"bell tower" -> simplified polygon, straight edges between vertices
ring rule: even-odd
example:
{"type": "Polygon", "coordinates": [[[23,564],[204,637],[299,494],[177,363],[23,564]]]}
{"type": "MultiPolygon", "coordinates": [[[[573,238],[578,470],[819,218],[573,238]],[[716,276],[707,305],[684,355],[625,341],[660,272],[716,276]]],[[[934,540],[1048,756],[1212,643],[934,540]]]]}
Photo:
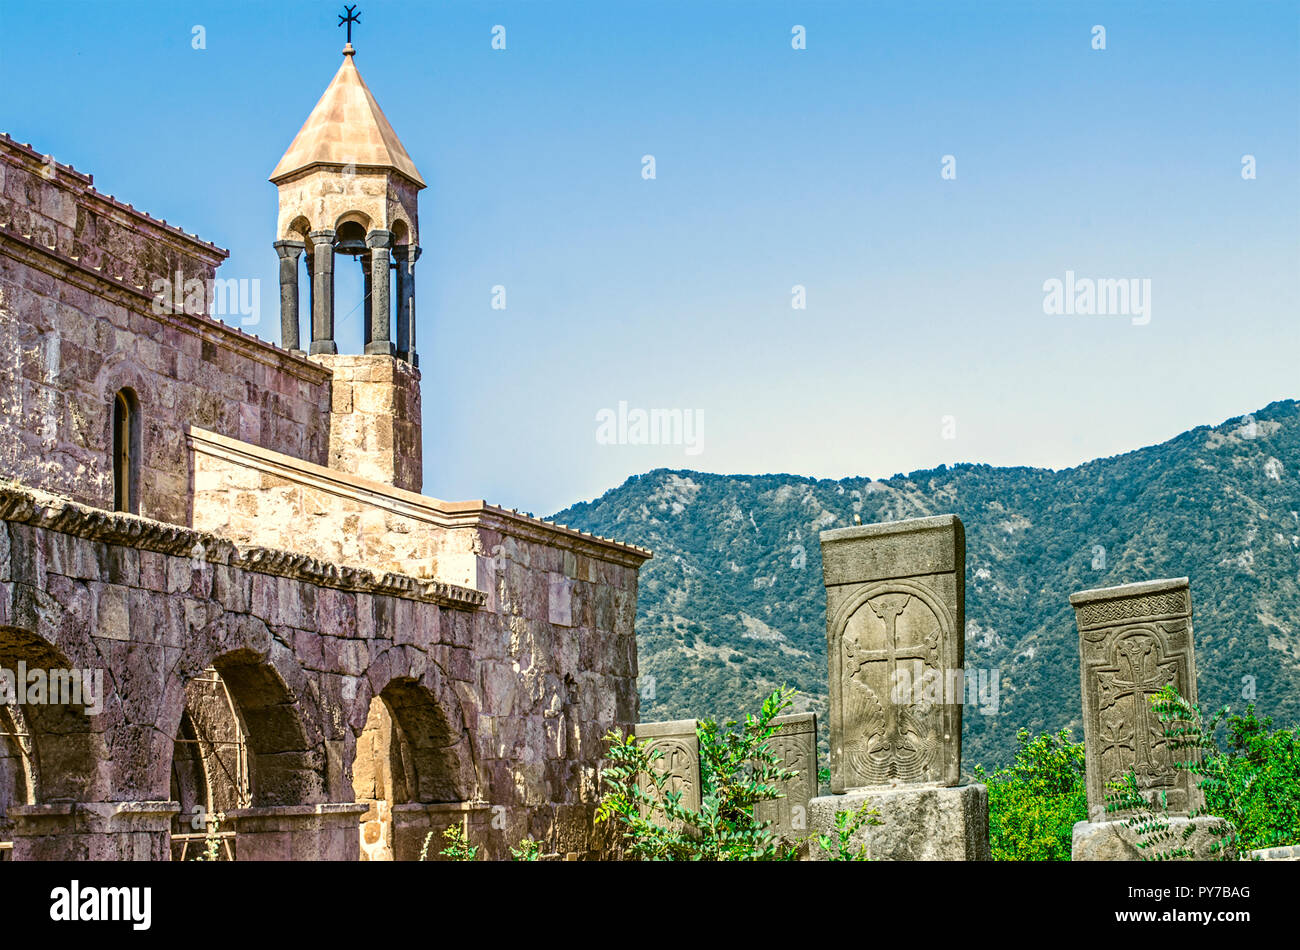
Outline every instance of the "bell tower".
{"type": "Polygon", "coordinates": [[[417,194],[427,186],[356,68],[350,21],[342,65],[270,176],[280,195],[275,248],[280,259],[281,345],[331,368],[334,373],[329,467],[418,492],[422,483],[420,381],[415,330],[415,265],[420,256],[417,194]],[[363,354],[339,355],[334,326],[334,268],[359,261],[363,278],[363,354]],[[304,347],[299,309],[299,278],[304,266],[309,288],[308,342],[304,347]]]}

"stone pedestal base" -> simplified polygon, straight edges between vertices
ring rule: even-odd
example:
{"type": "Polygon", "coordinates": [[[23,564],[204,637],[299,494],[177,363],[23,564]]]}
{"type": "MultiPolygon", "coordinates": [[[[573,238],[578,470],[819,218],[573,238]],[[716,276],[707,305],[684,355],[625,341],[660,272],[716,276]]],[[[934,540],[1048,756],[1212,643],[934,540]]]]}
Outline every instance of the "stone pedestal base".
{"type": "Polygon", "coordinates": [[[481,829],[490,819],[490,807],[481,801],[460,803],[416,803],[395,805],[392,810],[392,845],[393,859],[399,861],[418,861],[427,836],[432,832],[433,836],[429,844],[426,860],[431,861],[449,860],[440,854],[446,844],[443,834],[448,827],[458,823],[465,828],[470,845],[483,845],[481,829]]]}
{"type": "Polygon", "coordinates": [[[237,857],[239,861],[262,860],[358,861],[360,852],[360,817],[369,809],[365,803],[327,803],[315,805],[259,807],[235,810],[227,813],[236,833],[237,857]]]}
{"type": "MultiPolygon", "coordinates": [[[[877,811],[882,825],[864,827],[854,835],[852,842],[855,849],[865,845],[870,860],[991,860],[987,786],[972,784],[952,787],[931,785],[854,789],[843,794],[813,798],[809,804],[809,817],[812,833],[828,834],[835,841],[836,814],[853,813],[866,802],[877,811]]],[[[825,860],[827,855],[813,842],[810,856],[812,860],[825,860]]]]}
{"type": "Polygon", "coordinates": [[[1294,845],[1250,851],[1248,856],[1250,860],[1277,861],[1300,861],[1300,845],[1294,845]]]}
{"type": "MultiPolygon", "coordinates": [[[[1140,836],[1124,825],[1122,820],[1104,821],[1084,821],[1073,825],[1071,861],[1139,861],[1144,859],[1143,852],[1154,853],[1152,848],[1140,849],[1135,845],[1140,836]]],[[[1197,860],[1209,860],[1219,856],[1219,852],[1211,853],[1209,847],[1216,839],[1211,830],[1221,820],[1210,816],[1193,819],[1172,816],[1168,819],[1170,830],[1177,840],[1160,847],[1163,851],[1173,847],[1191,847],[1197,860]],[[1196,827],[1189,841],[1183,842],[1182,835],[1189,824],[1196,827]]]]}
{"type": "Polygon", "coordinates": [[[171,820],[180,810],[180,804],[173,801],[145,801],[138,802],[62,803],[12,806],[7,813],[14,823],[13,860],[167,861],[171,855],[171,820]]]}

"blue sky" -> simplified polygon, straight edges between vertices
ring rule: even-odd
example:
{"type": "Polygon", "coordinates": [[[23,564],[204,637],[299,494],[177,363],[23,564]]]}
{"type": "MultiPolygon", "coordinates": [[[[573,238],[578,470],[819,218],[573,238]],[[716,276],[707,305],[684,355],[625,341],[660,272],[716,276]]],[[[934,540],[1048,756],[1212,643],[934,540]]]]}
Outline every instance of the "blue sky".
{"type": "MultiPolygon", "coordinates": [[[[660,465],[719,472],[889,476],[947,461],[1061,467],[1139,447],[1297,394],[1300,333],[1300,5],[1296,3],[875,3],[660,2],[362,3],[357,65],[430,186],[420,197],[423,255],[418,275],[427,493],[449,499],[479,497],[545,515],[660,465]],[[1044,281],[1081,277],[1150,280],[1150,317],[1044,314],[1044,281]],[[619,406],[698,413],[699,446],[600,444],[596,414],[619,406]],[[791,49],[793,25],[806,27],[807,49],[791,49]],[[506,27],[506,50],[491,49],[494,25],[506,27]],[[956,179],[941,178],[943,155],[955,156],[956,179]],[[1106,27],[1106,50],[1091,48],[1095,24],[1106,27]],[[495,285],[506,287],[506,310],[491,308],[495,285]],[[806,288],[806,309],[791,308],[794,285],[806,288]],[[645,154],[655,155],[656,179],[641,177],[645,154]],[[1245,154],[1255,156],[1257,178],[1242,179],[1245,154]]],[[[341,62],[336,2],[9,3],[0,53],[0,130],[95,175],[96,186],[232,250],[221,276],[262,279],[262,336],[277,339],[274,166],[341,62]],[[206,28],[206,50],[191,49],[193,26],[206,28]]],[[[338,332],[343,350],[360,348],[356,311],[338,332]]],[[[339,282],[340,316],[360,289],[339,282]]]]}

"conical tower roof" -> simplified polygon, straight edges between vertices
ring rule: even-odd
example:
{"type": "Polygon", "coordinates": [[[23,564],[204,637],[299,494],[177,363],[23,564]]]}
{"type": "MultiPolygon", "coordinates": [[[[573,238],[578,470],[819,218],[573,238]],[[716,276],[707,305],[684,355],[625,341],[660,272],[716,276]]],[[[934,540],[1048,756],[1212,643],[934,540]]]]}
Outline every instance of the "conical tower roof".
{"type": "Polygon", "coordinates": [[[369,166],[391,168],[424,188],[426,184],[355,66],[351,44],[344,51],[344,61],[328,87],[270,176],[272,183],[315,164],[369,166]]]}

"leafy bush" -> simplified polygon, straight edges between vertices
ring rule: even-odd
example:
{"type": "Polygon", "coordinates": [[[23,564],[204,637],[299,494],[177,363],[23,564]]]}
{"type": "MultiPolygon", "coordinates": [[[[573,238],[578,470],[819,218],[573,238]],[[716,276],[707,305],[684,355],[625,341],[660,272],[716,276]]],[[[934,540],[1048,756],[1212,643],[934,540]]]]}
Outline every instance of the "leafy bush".
{"type": "Polygon", "coordinates": [[[518,847],[511,847],[510,850],[514,860],[519,861],[539,861],[541,854],[541,847],[540,843],[531,838],[525,838],[520,843],[518,847]]]}
{"type": "Polygon", "coordinates": [[[1031,738],[1028,730],[1021,728],[1017,734],[1019,748],[1012,766],[987,775],[982,766],[975,768],[976,780],[987,784],[989,792],[989,834],[993,860],[1014,861],[1065,861],[1070,859],[1073,824],[1087,817],[1084,745],[1073,742],[1068,729],[1031,738]]]}
{"type": "Polygon", "coordinates": [[[877,811],[869,807],[868,801],[855,812],[840,811],[836,813],[835,837],[819,833],[815,837],[825,859],[831,861],[863,861],[868,860],[866,845],[854,850],[851,845],[852,836],[861,828],[869,825],[878,826],[883,824],[877,811]]]}
{"type": "Polygon", "coordinates": [[[1155,803],[1142,796],[1132,773],[1113,783],[1107,797],[1107,812],[1126,815],[1125,824],[1137,831],[1144,859],[1203,858],[1230,860],[1255,849],[1300,843],[1300,740],[1295,729],[1272,730],[1272,718],[1257,719],[1251,705],[1244,716],[1230,716],[1230,708],[1223,706],[1205,724],[1198,706],[1188,701],[1170,684],[1150,698],[1173,750],[1187,754],[1175,767],[1193,776],[1205,799],[1203,807],[1190,811],[1190,817],[1212,817],[1209,845],[1197,854],[1191,824],[1179,835],[1170,828],[1166,797],[1162,791],[1155,803]],[[1215,733],[1226,721],[1228,750],[1220,749],[1215,733]]]}
{"type": "Polygon", "coordinates": [[[604,793],[596,814],[596,822],[615,822],[623,828],[621,837],[627,857],[645,860],[794,860],[798,848],[773,836],[767,822],[756,819],[754,805],[782,797],[776,784],[794,777],[797,773],[783,768],[766,744],[778,729],[771,722],[791,705],[792,690],[783,688],[766,697],[757,716],[747,715],[743,723],[730,719],[721,726],[711,720],[701,720],[697,726],[700,750],[701,802],[698,811],[683,807],[680,792],[669,791],[670,778],[655,767],[662,754],[647,741],[612,730],[607,736],[610,765],[600,772],[604,793]]]}
{"type": "MultiPolygon", "coordinates": [[[[474,861],[479,850],[478,846],[470,846],[463,826],[459,823],[454,823],[443,831],[443,837],[448,844],[438,853],[454,861],[474,861]]],[[[420,855],[420,860],[425,862],[435,832],[431,831],[425,836],[420,855]]]]}
{"type": "MultiPolygon", "coordinates": [[[[1201,789],[1205,796],[1207,813],[1227,817],[1234,823],[1246,848],[1259,849],[1300,843],[1300,732],[1295,728],[1273,730],[1273,718],[1257,719],[1252,704],[1243,716],[1226,717],[1228,751],[1207,756],[1205,771],[1201,772],[1201,789]]],[[[1213,736],[1217,722],[1213,720],[1207,731],[1213,736]]]]}

